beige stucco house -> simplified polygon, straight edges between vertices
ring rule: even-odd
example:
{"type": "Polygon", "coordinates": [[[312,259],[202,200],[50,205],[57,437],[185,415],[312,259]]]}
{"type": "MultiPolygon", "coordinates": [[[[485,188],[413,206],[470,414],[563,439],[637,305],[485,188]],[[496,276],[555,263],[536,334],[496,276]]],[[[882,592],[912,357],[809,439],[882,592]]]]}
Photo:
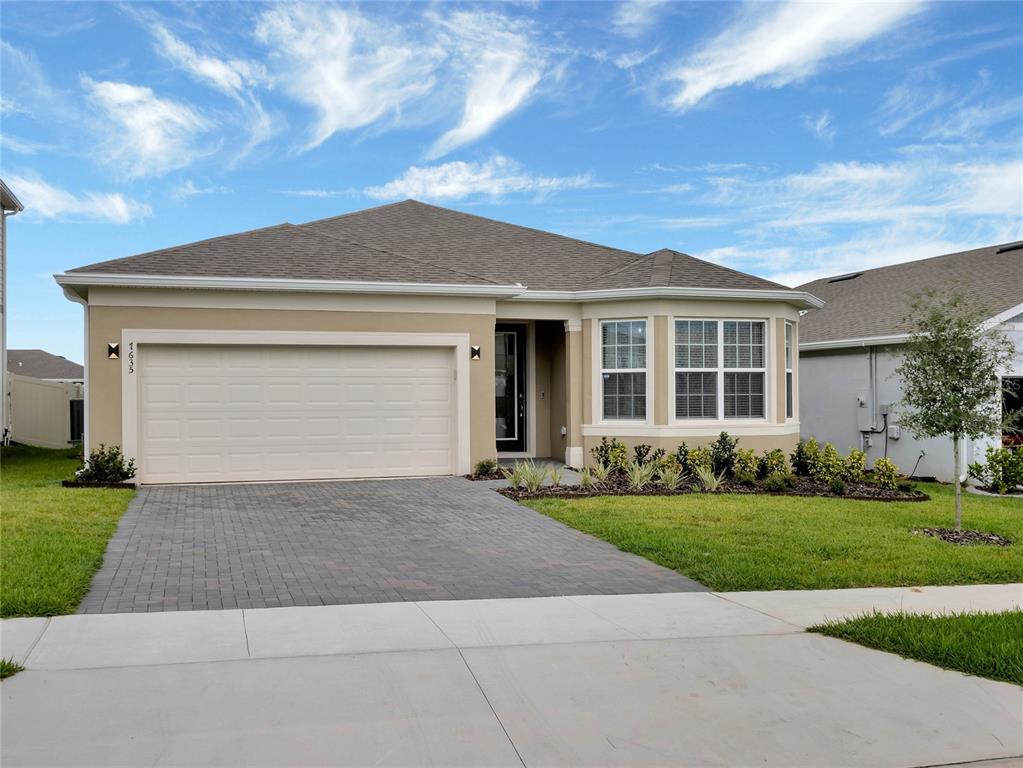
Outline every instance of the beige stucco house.
{"type": "Polygon", "coordinates": [[[85,305],[87,445],[117,444],[138,461],[140,482],[156,483],[461,474],[477,460],[498,456],[554,456],[573,466],[583,465],[602,436],[673,449],[683,441],[701,445],[726,429],[750,448],[791,447],[799,436],[797,355],[799,311],[822,303],[812,295],[668,250],[642,255],[411,201],[407,201],[300,225],[285,224],[76,268],[55,277],[69,298],[85,305]]]}

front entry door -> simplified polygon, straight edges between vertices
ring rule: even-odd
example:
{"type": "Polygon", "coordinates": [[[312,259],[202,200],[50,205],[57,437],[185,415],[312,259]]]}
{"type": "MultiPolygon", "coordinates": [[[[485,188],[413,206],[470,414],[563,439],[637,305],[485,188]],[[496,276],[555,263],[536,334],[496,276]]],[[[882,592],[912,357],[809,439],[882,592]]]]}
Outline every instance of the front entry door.
{"type": "Polygon", "coordinates": [[[495,330],[495,396],[496,444],[498,452],[522,452],[526,450],[526,326],[515,324],[497,324],[495,330]]]}

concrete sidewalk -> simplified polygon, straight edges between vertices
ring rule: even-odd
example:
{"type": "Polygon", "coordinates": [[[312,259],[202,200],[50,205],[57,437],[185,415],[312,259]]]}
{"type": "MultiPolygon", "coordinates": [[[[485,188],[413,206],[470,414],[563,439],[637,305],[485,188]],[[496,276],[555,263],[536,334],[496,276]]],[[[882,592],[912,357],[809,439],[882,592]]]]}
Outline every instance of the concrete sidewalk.
{"type": "Polygon", "coordinates": [[[1023,690],[1015,686],[969,677],[802,631],[803,625],[870,607],[945,610],[1004,610],[1023,604],[1023,584],[910,590],[847,590],[810,593],[671,593],[89,616],[3,621],[1,654],[26,660],[27,670],[0,684],[3,708],[0,754],[4,765],[549,765],[697,765],[916,766],[1023,756],[1023,690]]]}

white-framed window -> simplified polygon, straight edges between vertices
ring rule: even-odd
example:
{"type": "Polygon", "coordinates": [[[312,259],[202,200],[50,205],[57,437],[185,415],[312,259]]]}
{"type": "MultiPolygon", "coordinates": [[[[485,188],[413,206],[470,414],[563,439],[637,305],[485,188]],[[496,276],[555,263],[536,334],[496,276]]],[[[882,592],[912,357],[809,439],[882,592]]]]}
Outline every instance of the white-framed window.
{"type": "Polygon", "coordinates": [[[793,323],[786,321],[784,330],[785,356],[785,374],[786,418],[793,418],[794,414],[794,397],[793,364],[794,355],[793,344],[793,323]]]}
{"type": "Polygon", "coordinates": [[[761,419],[766,417],[766,322],[761,320],[729,320],[677,319],[674,324],[675,386],[675,419],[680,420],[705,419],[715,420],[734,419],[761,419]]]}
{"type": "Polygon", "coordinates": [[[601,320],[601,347],[602,417],[604,421],[633,420],[645,420],[647,413],[647,372],[647,324],[645,320],[601,320]]]}

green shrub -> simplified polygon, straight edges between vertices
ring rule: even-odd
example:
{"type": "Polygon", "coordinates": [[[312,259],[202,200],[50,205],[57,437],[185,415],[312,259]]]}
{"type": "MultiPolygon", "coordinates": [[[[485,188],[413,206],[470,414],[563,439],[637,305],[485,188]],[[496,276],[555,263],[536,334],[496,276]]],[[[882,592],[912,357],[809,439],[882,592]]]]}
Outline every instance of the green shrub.
{"type": "Polygon", "coordinates": [[[808,455],[807,466],[808,474],[812,479],[822,483],[830,483],[833,479],[841,477],[843,469],[843,459],[832,444],[826,443],[823,448],[808,455]]]}
{"type": "Polygon", "coordinates": [[[710,467],[702,466],[698,466],[696,472],[697,477],[705,492],[717,492],[722,485],[725,479],[724,473],[716,474],[710,467]]]}
{"type": "Polygon", "coordinates": [[[833,477],[829,483],[829,492],[835,495],[840,496],[845,495],[847,489],[846,482],[840,477],[833,477]]]}
{"type": "Polygon", "coordinates": [[[734,478],[741,486],[752,487],[756,486],[757,481],[757,477],[755,473],[745,470],[739,470],[737,469],[734,474],[734,478]]]}
{"type": "Polygon", "coordinates": [[[655,468],[652,464],[641,464],[637,462],[632,462],[626,466],[626,472],[629,482],[630,488],[637,491],[641,490],[653,479],[655,468]]]}
{"type": "Polygon", "coordinates": [[[985,463],[974,462],[970,464],[968,469],[970,476],[979,481],[986,489],[1003,495],[1015,487],[1023,485],[1023,446],[1017,446],[1013,448],[1005,447],[989,447],[985,453],[985,463]]]}
{"type": "Polygon", "coordinates": [[[740,474],[751,475],[755,478],[758,472],[758,461],[754,449],[737,449],[735,453],[735,458],[733,466],[733,474],[738,478],[740,474]]]}
{"type": "Polygon", "coordinates": [[[85,482],[95,482],[114,483],[128,481],[137,474],[134,459],[126,461],[120,447],[101,445],[91,452],[83,467],[76,472],[76,479],[85,482]]]}
{"type": "Polygon", "coordinates": [[[844,459],[841,474],[841,478],[849,483],[861,482],[863,478],[866,466],[866,454],[862,450],[856,449],[851,449],[847,457],[844,459]]]}
{"type": "Polygon", "coordinates": [[[821,448],[816,439],[812,437],[808,439],[801,439],[791,455],[791,465],[792,469],[797,475],[810,476],[810,467],[818,458],[821,452],[821,448]]]}
{"type": "Polygon", "coordinates": [[[793,487],[795,483],[795,477],[789,473],[778,471],[773,471],[765,477],[762,483],[762,487],[769,492],[781,493],[787,491],[793,487]]]}
{"type": "Polygon", "coordinates": [[[512,469],[503,468],[502,472],[513,487],[523,489],[529,492],[536,492],[542,487],[548,475],[548,470],[546,466],[536,464],[531,460],[526,461],[517,461],[512,469]]]}
{"type": "Polygon", "coordinates": [[[474,474],[477,476],[490,476],[496,474],[499,466],[497,459],[484,459],[476,462],[474,469],[474,474]]]}
{"type": "Polygon", "coordinates": [[[788,474],[790,471],[789,463],[784,451],[778,447],[769,451],[765,451],[759,459],[758,474],[761,478],[765,478],[774,473],[788,474]]]}
{"type": "Polygon", "coordinates": [[[729,436],[727,432],[722,431],[719,436],[710,446],[711,467],[714,473],[728,477],[733,474],[738,440],[729,436]]]}
{"type": "Polygon", "coordinates": [[[579,484],[583,489],[590,490],[595,484],[594,477],[592,471],[588,468],[584,468],[579,471],[579,484]]]}
{"type": "Polygon", "coordinates": [[[621,441],[616,438],[612,438],[602,437],[600,444],[591,449],[591,455],[596,463],[603,464],[612,470],[617,469],[624,469],[629,462],[628,457],[628,449],[621,441]]]}
{"type": "Polygon", "coordinates": [[[890,490],[897,490],[899,479],[899,471],[897,466],[894,462],[887,458],[882,458],[875,461],[873,471],[873,482],[878,487],[890,490]]]}
{"type": "Polygon", "coordinates": [[[551,468],[549,471],[549,476],[551,480],[551,485],[555,487],[560,486],[563,478],[563,470],[559,468],[551,468]]]}
{"type": "Polygon", "coordinates": [[[696,478],[699,468],[712,468],[712,461],[710,449],[706,447],[689,448],[686,443],[682,443],[675,455],[675,457],[683,472],[686,476],[696,478]]]}
{"type": "Polygon", "coordinates": [[[675,462],[664,462],[659,468],[657,474],[657,478],[661,485],[668,490],[673,491],[678,489],[682,483],[683,475],[681,467],[675,462]]]}
{"type": "Polygon", "coordinates": [[[603,483],[607,480],[610,474],[611,468],[606,464],[598,462],[592,468],[593,477],[599,482],[603,483]]]}

